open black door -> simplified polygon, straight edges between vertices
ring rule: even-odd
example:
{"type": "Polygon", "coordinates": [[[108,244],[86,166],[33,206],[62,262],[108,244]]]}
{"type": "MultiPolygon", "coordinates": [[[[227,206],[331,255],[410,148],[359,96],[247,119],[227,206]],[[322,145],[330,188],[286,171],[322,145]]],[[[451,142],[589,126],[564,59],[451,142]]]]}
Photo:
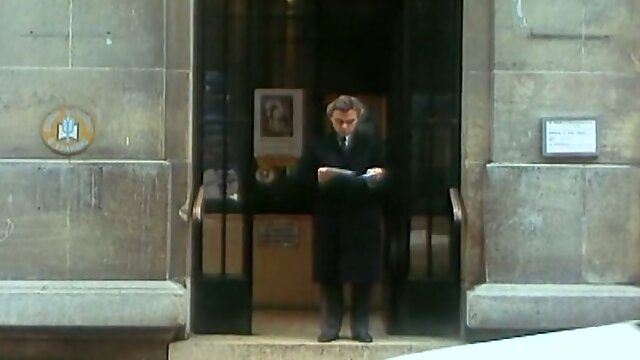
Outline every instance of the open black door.
{"type": "Polygon", "coordinates": [[[460,153],[461,25],[462,5],[460,0],[405,0],[402,18],[398,23],[396,69],[400,72],[394,87],[393,113],[402,115],[398,126],[390,129],[388,150],[394,178],[386,225],[387,277],[385,286],[388,332],[392,334],[423,335],[457,335],[459,327],[460,277],[460,245],[459,224],[454,217],[453,201],[459,201],[460,153]]]}
{"type": "Polygon", "coordinates": [[[202,183],[194,204],[194,228],[192,263],[192,286],[191,325],[193,333],[210,334],[250,334],[252,322],[252,207],[249,201],[250,197],[252,167],[251,138],[253,124],[251,90],[247,81],[247,71],[249,59],[248,34],[249,19],[248,0],[200,0],[196,6],[196,24],[194,92],[195,125],[193,139],[194,153],[195,183],[202,183]]]}

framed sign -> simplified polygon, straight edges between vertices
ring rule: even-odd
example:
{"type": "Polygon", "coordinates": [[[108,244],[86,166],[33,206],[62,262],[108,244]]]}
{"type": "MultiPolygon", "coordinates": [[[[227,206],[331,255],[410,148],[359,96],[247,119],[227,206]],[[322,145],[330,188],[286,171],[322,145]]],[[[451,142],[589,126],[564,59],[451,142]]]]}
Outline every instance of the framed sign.
{"type": "Polygon", "coordinates": [[[256,89],[254,95],[254,156],[259,166],[255,174],[256,180],[263,184],[271,184],[276,181],[278,168],[293,166],[301,156],[303,145],[303,89],[256,89]]]}
{"type": "Polygon", "coordinates": [[[542,119],[542,152],[544,157],[598,157],[598,118],[594,117],[548,117],[542,119]]]}
{"type": "Polygon", "coordinates": [[[267,157],[298,158],[302,153],[303,105],[303,89],[256,89],[254,96],[254,154],[256,158],[267,157]]]}

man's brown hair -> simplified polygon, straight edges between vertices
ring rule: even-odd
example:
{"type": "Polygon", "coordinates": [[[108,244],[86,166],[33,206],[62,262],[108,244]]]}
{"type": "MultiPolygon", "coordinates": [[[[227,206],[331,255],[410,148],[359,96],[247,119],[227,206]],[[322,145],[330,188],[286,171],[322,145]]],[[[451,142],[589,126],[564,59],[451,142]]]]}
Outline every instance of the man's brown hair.
{"type": "Polygon", "coordinates": [[[360,119],[365,112],[365,108],[361,101],[355,97],[347,95],[340,95],[327,106],[326,111],[327,115],[330,119],[334,111],[345,111],[355,110],[358,117],[360,119]]]}

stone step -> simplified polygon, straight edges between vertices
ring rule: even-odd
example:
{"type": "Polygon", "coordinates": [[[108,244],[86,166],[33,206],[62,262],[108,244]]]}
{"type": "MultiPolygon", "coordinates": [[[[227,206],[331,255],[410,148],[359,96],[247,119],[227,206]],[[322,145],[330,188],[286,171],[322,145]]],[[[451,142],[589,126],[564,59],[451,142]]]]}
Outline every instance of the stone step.
{"type": "Polygon", "coordinates": [[[222,359],[227,360],[244,359],[290,359],[303,360],[326,359],[384,359],[395,356],[461,344],[461,340],[448,338],[390,336],[386,334],[381,315],[372,316],[371,327],[374,343],[362,344],[349,340],[349,316],[345,316],[340,340],[326,344],[321,344],[316,341],[319,317],[318,313],[313,311],[255,311],[253,315],[253,331],[255,335],[248,336],[194,335],[188,340],[171,344],[169,350],[169,360],[205,360],[222,359]]]}
{"type": "Polygon", "coordinates": [[[525,329],[548,330],[578,328],[609,324],[637,319],[640,313],[640,287],[635,285],[575,284],[508,284],[486,283],[467,291],[467,322],[472,329],[525,329]]]}
{"type": "Polygon", "coordinates": [[[259,359],[264,360],[277,359],[281,360],[294,359],[299,360],[334,359],[385,359],[396,356],[452,346],[462,344],[460,340],[445,338],[411,337],[382,337],[369,344],[362,344],[346,339],[326,344],[316,343],[314,339],[265,335],[241,336],[204,335],[206,336],[194,336],[188,340],[171,344],[169,350],[169,360],[212,360],[217,359],[234,360],[259,359]]]}

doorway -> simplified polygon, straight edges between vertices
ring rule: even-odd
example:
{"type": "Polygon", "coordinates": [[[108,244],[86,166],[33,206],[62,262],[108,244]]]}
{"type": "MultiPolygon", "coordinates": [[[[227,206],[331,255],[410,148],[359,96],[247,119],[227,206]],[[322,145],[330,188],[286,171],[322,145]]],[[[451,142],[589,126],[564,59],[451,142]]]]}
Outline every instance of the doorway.
{"type": "Polygon", "coordinates": [[[193,255],[193,332],[252,334],[255,310],[316,310],[317,290],[311,279],[311,200],[286,181],[305,143],[330,130],[323,111],[328,102],[340,93],[358,96],[370,111],[361,126],[385,139],[388,163],[396,176],[387,200],[384,223],[384,282],[375,293],[374,303],[389,333],[423,334],[457,326],[459,290],[459,237],[453,220],[449,189],[459,187],[461,0],[206,0],[198,3],[196,110],[196,135],[195,153],[204,190],[202,227],[195,232],[193,255]],[[269,100],[291,120],[271,133],[255,123],[266,117],[269,100]]]}

